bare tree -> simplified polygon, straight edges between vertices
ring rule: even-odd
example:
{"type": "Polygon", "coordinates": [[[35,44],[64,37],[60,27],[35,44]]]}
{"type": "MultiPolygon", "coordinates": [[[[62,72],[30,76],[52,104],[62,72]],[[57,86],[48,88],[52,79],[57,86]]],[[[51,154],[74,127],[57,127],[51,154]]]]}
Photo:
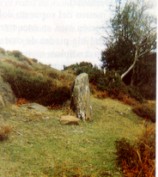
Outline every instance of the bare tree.
{"type": "MultiPolygon", "coordinates": [[[[122,11],[122,17],[124,17],[124,13],[129,13],[128,14],[128,23],[130,30],[131,34],[131,37],[130,37],[133,42],[134,48],[135,48],[134,53],[133,63],[129,67],[121,76],[122,79],[133,69],[139,59],[154,49],[155,49],[156,45],[156,28],[154,25],[154,18],[152,18],[147,12],[148,8],[149,7],[144,4],[140,3],[141,4],[137,4],[132,2],[131,3],[127,3],[124,8],[124,9],[128,9],[127,12],[126,11],[122,11]]],[[[124,32],[122,37],[124,37],[124,32]]]]}

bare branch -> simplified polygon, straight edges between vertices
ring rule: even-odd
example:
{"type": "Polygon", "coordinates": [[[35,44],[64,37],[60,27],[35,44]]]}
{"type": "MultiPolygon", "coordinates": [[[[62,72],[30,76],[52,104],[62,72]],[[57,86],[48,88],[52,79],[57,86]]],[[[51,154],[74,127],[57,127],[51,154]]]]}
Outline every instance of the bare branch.
{"type": "Polygon", "coordinates": [[[121,79],[123,79],[134,67],[138,58],[138,51],[136,49],[134,60],[132,64],[127,70],[128,71],[126,71],[121,75],[121,79]]]}

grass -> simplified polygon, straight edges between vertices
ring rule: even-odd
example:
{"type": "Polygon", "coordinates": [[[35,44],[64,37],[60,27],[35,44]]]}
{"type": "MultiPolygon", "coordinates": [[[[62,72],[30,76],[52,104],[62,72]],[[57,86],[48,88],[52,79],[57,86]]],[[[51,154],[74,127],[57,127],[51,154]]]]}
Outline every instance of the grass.
{"type": "Polygon", "coordinates": [[[3,108],[0,113],[0,118],[4,123],[12,126],[13,128],[8,140],[0,143],[0,167],[0,175],[7,177],[19,177],[23,176],[32,177],[72,177],[76,175],[78,177],[93,177],[110,176],[121,177],[122,175],[115,166],[115,141],[121,138],[125,138],[131,141],[135,141],[142,133],[144,129],[144,121],[132,112],[132,108],[115,100],[109,99],[100,100],[92,97],[93,113],[93,121],[88,123],[81,122],[80,126],[65,126],[60,124],[59,121],[60,116],[66,114],[66,109],[58,110],[51,110],[43,113],[32,110],[28,110],[24,108],[16,106],[12,106],[9,108],[3,108]]]}

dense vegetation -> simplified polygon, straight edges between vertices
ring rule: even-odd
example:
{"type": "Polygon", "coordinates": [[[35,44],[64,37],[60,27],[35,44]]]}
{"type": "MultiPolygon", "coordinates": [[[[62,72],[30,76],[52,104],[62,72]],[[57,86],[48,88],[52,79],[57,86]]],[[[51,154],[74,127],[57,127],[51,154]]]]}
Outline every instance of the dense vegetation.
{"type": "Polygon", "coordinates": [[[114,11],[114,16],[111,18],[109,26],[110,26],[109,33],[106,35],[105,42],[106,47],[101,56],[102,66],[111,71],[112,70],[120,74],[122,80],[127,84],[137,88],[142,94],[145,98],[150,99],[155,99],[155,93],[156,87],[155,83],[156,79],[156,55],[154,52],[156,48],[156,19],[151,15],[148,12],[150,9],[148,5],[141,1],[134,2],[130,1],[123,3],[119,0],[114,11]]]}
{"type": "Polygon", "coordinates": [[[154,177],[155,175],[155,150],[156,152],[155,143],[155,129],[153,128],[147,128],[142,136],[133,144],[132,144],[128,141],[126,139],[122,139],[118,141],[116,141],[116,145],[117,153],[116,151],[117,157],[117,164],[122,170],[125,177],[133,176],[148,177],[154,177]]]}
{"type": "Polygon", "coordinates": [[[0,58],[0,71],[2,76],[4,80],[10,84],[12,89],[14,93],[17,98],[24,98],[30,101],[34,101],[40,103],[44,105],[50,105],[52,104],[57,105],[61,105],[69,99],[70,99],[70,90],[73,80],[74,76],[70,74],[66,73],[61,73],[61,72],[50,67],[50,66],[39,63],[35,59],[31,59],[23,55],[21,52],[17,51],[6,51],[3,49],[1,49],[0,58]]]}

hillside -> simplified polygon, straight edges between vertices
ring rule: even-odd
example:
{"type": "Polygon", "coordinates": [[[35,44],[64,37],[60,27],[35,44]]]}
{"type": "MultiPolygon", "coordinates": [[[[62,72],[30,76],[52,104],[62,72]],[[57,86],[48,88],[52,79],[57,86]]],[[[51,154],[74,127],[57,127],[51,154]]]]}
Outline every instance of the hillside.
{"type": "MultiPolygon", "coordinates": [[[[0,175],[6,177],[19,177],[23,176],[32,177],[98,177],[106,176],[117,177],[124,177],[122,171],[126,170],[126,176],[130,172],[124,164],[124,169],[117,166],[118,152],[118,147],[116,147],[116,141],[122,142],[120,148],[127,148],[127,155],[137,146],[132,146],[128,145],[124,147],[125,142],[136,143],[141,142],[142,135],[146,132],[150,135],[148,128],[155,129],[155,101],[144,101],[143,104],[128,95],[122,93],[120,89],[126,86],[116,79],[119,85],[115,85],[110,74],[107,80],[108,74],[104,75],[100,70],[88,64],[90,81],[92,94],[91,94],[93,121],[87,122],[80,121],[79,125],[62,125],[59,120],[64,115],[75,115],[70,108],[71,88],[76,75],[71,68],[64,71],[60,71],[39,62],[35,59],[29,58],[25,56],[19,51],[6,51],[0,48],[0,157],[0,175]],[[99,78],[99,86],[105,87],[106,85],[101,82],[104,78],[109,85],[109,91],[98,89],[94,78],[99,78]],[[136,115],[140,115],[143,119],[136,115]],[[150,121],[145,120],[150,119],[150,121]]],[[[149,160],[152,166],[147,169],[146,160],[144,165],[140,155],[141,152],[136,148],[136,158],[140,164],[140,166],[149,172],[154,174],[154,163],[155,155],[153,145],[155,141],[153,133],[148,141],[152,144],[148,149],[147,142],[143,142],[145,155],[145,159],[148,159],[149,155],[153,156],[149,160]]],[[[83,62],[84,66],[88,63],[83,62]]],[[[86,68],[78,68],[82,70],[86,68]]]]}
{"type": "MultiPolygon", "coordinates": [[[[9,83],[17,99],[18,98],[24,98],[30,101],[34,101],[44,105],[58,104],[62,104],[67,101],[70,97],[70,90],[72,83],[74,79],[74,75],[67,72],[62,72],[51,67],[38,62],[36,59],[32,59],[25,56],[20,52],[18,51],[5,51],[4,49],[0,49],[0,78],[2,77],[5,83],[9,83]],[[62,100],[58,98],[59,96],[60,95],[62,96],[62,100]]],[[[0,90],[2,90],[2,85],[4,85],[1,80],[1,83],[0,90]]],[[[5,98],[6,93],[1,93],[3,98],[4,96],[5,98]]],[[[5,102],[7,102],[6,99],[5,102]]]]}
{"type": "Polygon", "coordinates": [[[110,99],[99,100],[95,98],[92,98],[93,112],[94,121],[90,123],[85,123],[81,122],[79,126],[65,126],[60,124],[59,121],[60,116],[68,113],[66,109],[54,110],[50,110],[43,112],[40,110],[35,110],[29,109],[24,106],[19,107],[14,105],[8,108],[3,108],[0,113],[0,117],[1,125],[10,126],[12,130],[8,140],[0,143],[0,156],[2,157],[0,161],[0,173],[2,176],[9,177],[25,176],[32,177],[38,176],[45,177],[61,177],[65,176],[70,177],[76,174],[76,176],[96,176],[94,177],[103,176],[122,176],[115,166],[115,141],[121,138],[126,138],[131,141],[135,141],[142,133],[144,129],[144,121],[138,117],[131,111],[131,107],[114,100],[110,99]]]}

